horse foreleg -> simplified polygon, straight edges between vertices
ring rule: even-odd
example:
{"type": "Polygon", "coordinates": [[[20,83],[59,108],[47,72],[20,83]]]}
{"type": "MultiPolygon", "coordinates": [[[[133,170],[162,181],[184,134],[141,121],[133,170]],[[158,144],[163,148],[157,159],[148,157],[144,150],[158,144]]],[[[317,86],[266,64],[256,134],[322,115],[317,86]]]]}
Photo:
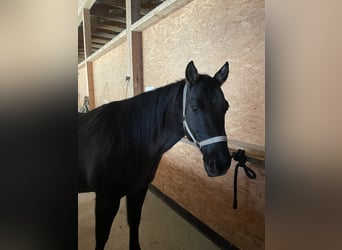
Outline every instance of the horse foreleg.
{"type": "Polygon", "coordinates": [[[95,212],[96,228],[96,250],[103,250],[109,236],[112,223],[115,216],[118,210],[120,203],[120,198],[116,198],[105,194],[97,193],[96,196],[95,212]]]}
{"type": "Polygon", "coordinates": [[[139,228],[141,215],[142,207],[146,194],[148,188],[147,186],[135,193],[126,197],[127,205],[127,214],[128,222],[130,229],[130,240],[129,244],[130,250],[140,250],[139,239],[139,228]]]}

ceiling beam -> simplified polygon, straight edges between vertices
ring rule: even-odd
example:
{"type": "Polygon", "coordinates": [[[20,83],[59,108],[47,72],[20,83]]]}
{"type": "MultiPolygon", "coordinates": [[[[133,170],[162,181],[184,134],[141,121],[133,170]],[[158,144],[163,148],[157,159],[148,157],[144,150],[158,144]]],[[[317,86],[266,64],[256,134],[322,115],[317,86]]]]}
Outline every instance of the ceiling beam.
{"type": "Polygon", "coordinates": [[[94,5],[90,11],[91,15],[94,15],[101,18],[119,22],[124,24],[126,23],[125,12],[124,10],[109,8],[107,7],[103,4],[94,4],[94,5]]]}
{"type": "Polygon", "coordinates": [[[101,13],[103,14],[99,13],[95,15],[98,17],[109,21],[113,21],[118,22],[124,24],[126,24],[126,19],[124,17],[112,16],[109,14],[101,13]]]}
{"type": "Polygon", "coordinates": [[[95,43],[105,44],[111,40],[106,39],[92,38],[92,42],[95,43]]]}
{"type": "Polygon", "coordinates": [[[94,48],[98,49],[103,47],[103,44],[97,44],[96,43],[92,44],[92,46],[93,50],[94,48]]]}
{"type": "Polygon", "coordinates": [[[105,4],[109,6],[111,6],[117,8],[124,9],[126,8],[125,4],[125,0],[97,0],[97,2],[105,4]]]}
{"type": "Polygon", "coordinates": [[[91,27],[90,14],[89,9],[83,9],[83,33],[84,49],[86,53],[86,57],[89,57],[91,54],[91,27]]]}
{"type": "Polygon", "coordinates": [[[91,16],[92,23],[96,24],[100,23],[109,25],[114,26],[115,26],[125,29],[126,27],[126,23],[118,22],[117,21],[113,21],[103,18],[95,16],[91,16]]]}
{"type": "Polygon", "coordinates": [[[141,18],[136,22],[132,25],[132,30],[135,31],[142,31],[162,19],[189,3],[193,1],[194,0],[168,0],[159,5],[155,8],[151,10],[148,14],[141,18]]]}
{"type": "MultiPolygon", "coordinates": [[[[112,7],[121,9],[125,10],[126,6],[125,5],[125,1],[123,0],[97,0],[98,3],[102,3],[112,7]]],[[[141,15],[145,15],[152,9],[148,8],[144,8],[144,7],[157,6],[158,4],[143,4],[140,9],[140,13],[141,15]]],[[[159,5],[161,3],[164,1],[159,1],[159,5]]]]}
{"type": "Polygon", "coordinates": [[[109,25],[105,23],[98,22],[94,25],[93,30],[100,29],[108,30],[114,32],[119,33],[123,31],[124,29],[120,27],[109,25]]]}
{"type": "Polygon", "coordinates": [[[141,8],[140,9],[140,14],[142,15],[146,15],[150,10],[151,9],[141,8]]]}
{"type": "MultiPolygon", "coordinates": [[[[80,55],[84,56],[84,51],[82,50],[83,51],[79,51],[78,54],[82,54],[80,55]]],[[[93,48],[92,47],[92,52],[94,52],[98,49],[93,48]]]]}
{"type": "Polygon", "coordinates": [[[112,39],[114,38],[116,34],[105,33],[98,31],[94,30],[92,33],[93,37],[94,36],[105,38],[112,39]]]}

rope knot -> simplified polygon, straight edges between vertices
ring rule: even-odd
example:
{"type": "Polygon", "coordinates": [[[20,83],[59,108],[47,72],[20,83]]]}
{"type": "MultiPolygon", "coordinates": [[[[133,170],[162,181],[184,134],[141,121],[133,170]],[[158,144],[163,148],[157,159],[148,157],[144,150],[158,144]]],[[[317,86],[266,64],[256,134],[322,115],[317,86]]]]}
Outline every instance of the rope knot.
{"type": "Polygon", "coordinates": [[[246,175],[251,179],[256,179],[256,173],[246,165],[247,159],[246,155],[245,154],[245,150],[239,149],[238,150],[238,151],[232,153],[232,157],[234,160],[238,162],[235,167],[234,178],[234,199],[233,208],[236,209],[237,207],[237,184],[238,168],[241,167],[244,169],[246,175]]]}
{"type": "Polygon", "coordinates": [[[240,149],[239,148],[237,152],[233,152],[232,155],[233,159],[239,163],[239,164],[244,165],[246,163],[247,159],[247,157],[245,155],[245,150],[240,149]]]}

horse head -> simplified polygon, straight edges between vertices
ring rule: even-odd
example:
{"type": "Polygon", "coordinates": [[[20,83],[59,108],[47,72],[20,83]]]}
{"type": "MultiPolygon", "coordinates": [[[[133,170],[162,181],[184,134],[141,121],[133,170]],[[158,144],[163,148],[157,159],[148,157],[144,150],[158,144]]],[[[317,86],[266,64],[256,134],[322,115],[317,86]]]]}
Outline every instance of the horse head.
{"type": "Polygon", "coordinates": [[[225,115],[229,107],[229,105],[223,94],[221,87],[228,77],[229,66],[227,61],[212,78],[208,75],[198,74],[197,70],[192,60],[187,66],[185,74],[185,79],[186,83],[184,87],[183,98],[183,122],[185,133],[189,139],[196,143],[203,155],[204,167],[209,177],[224,175],[230,167],[231,161],[231,156],[227,144],[227,139],[225,131],[225,115]]]}

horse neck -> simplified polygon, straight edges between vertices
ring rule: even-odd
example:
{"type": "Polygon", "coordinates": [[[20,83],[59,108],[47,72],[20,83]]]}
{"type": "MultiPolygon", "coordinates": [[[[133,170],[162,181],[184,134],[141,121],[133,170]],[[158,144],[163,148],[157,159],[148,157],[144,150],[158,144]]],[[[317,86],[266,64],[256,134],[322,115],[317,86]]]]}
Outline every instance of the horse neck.
{"type": "Polygon", "coordinates": [[[165,111],[165,125],[161,131],[159,137],[162,144],[162,151],[163,153],[169,149],[181,139],[185,135],[184,132],[182,120],[182,113],[183,91],[183,87],[185,83],[184,81],[181,81],[171,85],[169,92],[173,93],[173,95],[170,95],[170,99],[168,100],[168,104],[165,111]]]}

